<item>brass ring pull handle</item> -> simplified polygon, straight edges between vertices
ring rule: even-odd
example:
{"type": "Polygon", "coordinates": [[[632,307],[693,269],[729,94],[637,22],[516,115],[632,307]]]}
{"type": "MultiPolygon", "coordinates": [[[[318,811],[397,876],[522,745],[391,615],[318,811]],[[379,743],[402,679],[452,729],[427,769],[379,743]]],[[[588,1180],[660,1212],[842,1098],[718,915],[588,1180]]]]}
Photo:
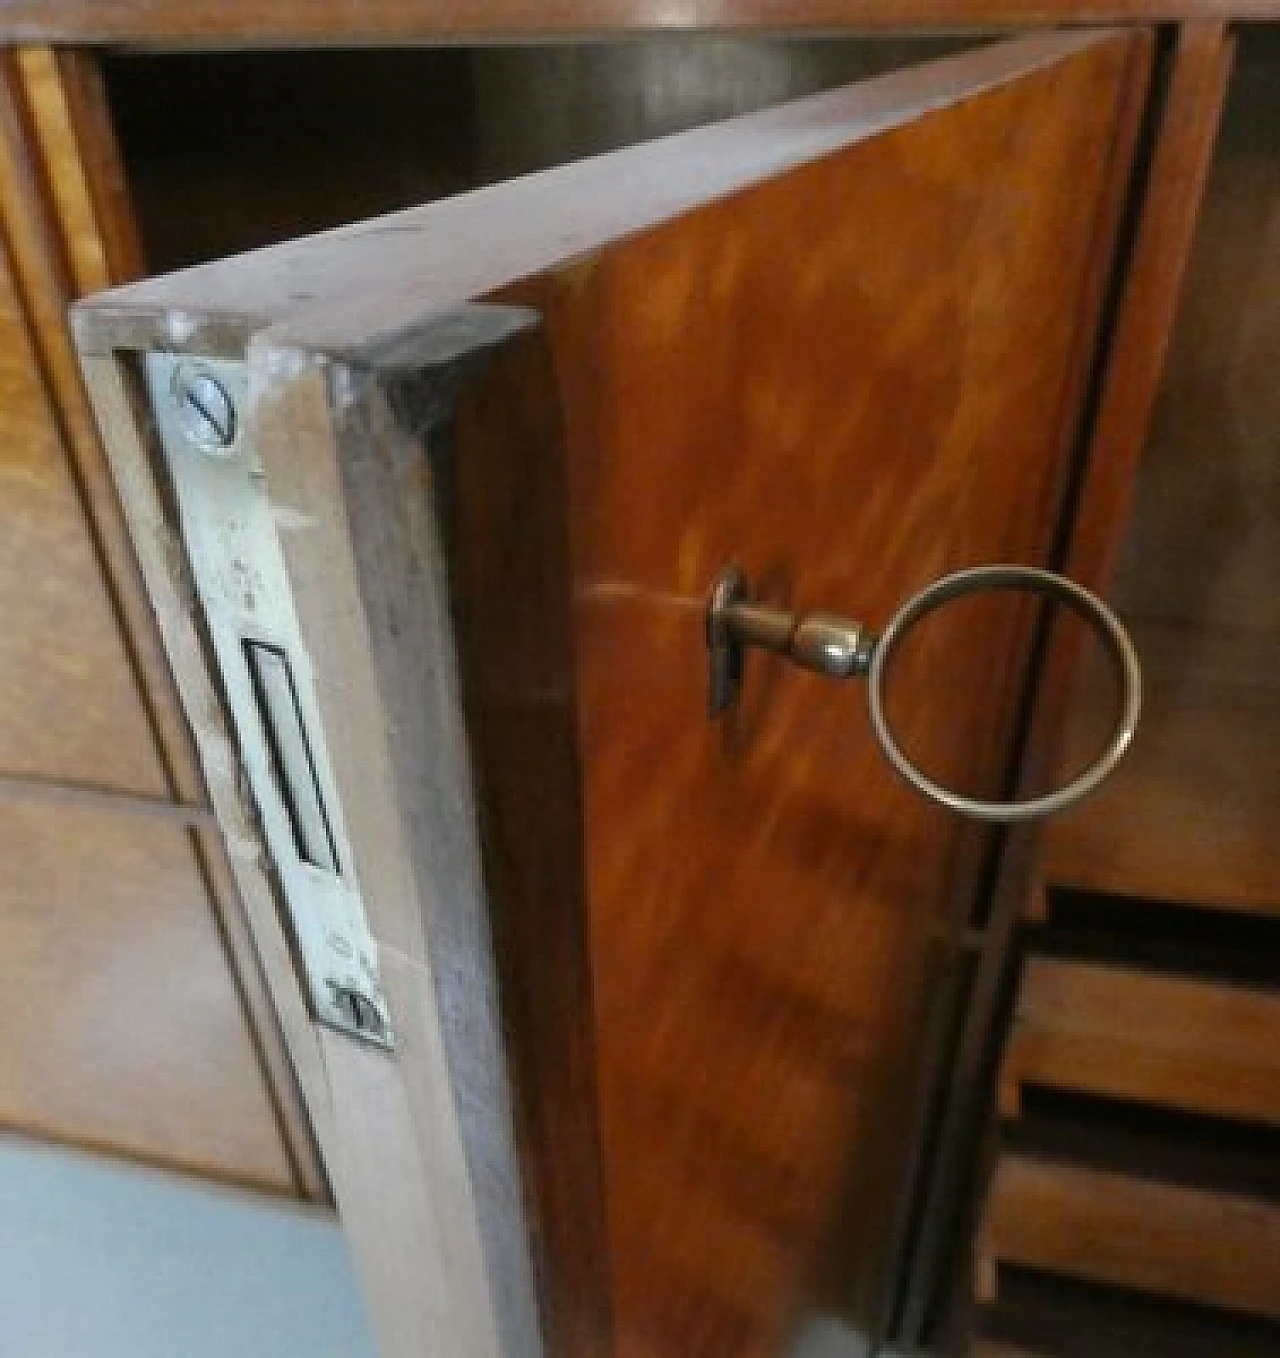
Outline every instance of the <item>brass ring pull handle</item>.
{"type": "Polygon", "coordinates": [[[715,717],[731,709],[741,688],[746,650],[754,647],[776,652],[802,667],[832,678],[866,677],[871,724],[883,753],[904,780],[930,799],[958,813],[984,821],[1007,823],[1027,821],[1053,815],[1091,794],[1114,770],[1130,746],[1140,714],[1142,691],[1141,666],[1129,634],[1113,611],[1097,596],[1064,576],[1033,567],[997,564],[962,570],[941,578],[903,604],[878,638],[860,623],[825,614],[800,615],[754,602],[745,573],[733,565],[722,571],[713,588],[708,608],[707,639],[710,656],[710,712],[715,717]],[[1063,604],[1082,617],[1096,631],[1120,673],[1122,697],[1118,722],[1108,745],[1090,765],[1065,785],[1043,795],[1019,801],[988,801],[969,797],[936,783],[906,756],[888,721],[884,697],[887,672],[894,653],[914,625],[952,601],[976,593],[1008,590],[1030,592],[1063,604]]]}

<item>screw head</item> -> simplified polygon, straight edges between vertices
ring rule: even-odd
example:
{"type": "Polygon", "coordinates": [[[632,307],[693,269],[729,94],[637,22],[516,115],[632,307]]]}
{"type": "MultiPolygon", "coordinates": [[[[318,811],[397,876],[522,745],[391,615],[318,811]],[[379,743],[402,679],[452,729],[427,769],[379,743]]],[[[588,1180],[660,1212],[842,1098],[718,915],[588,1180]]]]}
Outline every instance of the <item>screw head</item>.
{"type": "Polygon", "coordinates": [[[238,431],[238,417],[233,401],[221,381],[205,368],[182,366],[175,373],[172,386],[173,396],[183,431],[189,440],[205,451],[214,454],[225,454],[233,447],[238,431]]]}
{"type": "Polygon", "coordinates": [[[356,1030],[380,1037],[386,1030],[380,1013],[371,1000],[355,991],[345,988],[335,987],[334,992],[336,1005],[348,1023],[356,1030]]]}

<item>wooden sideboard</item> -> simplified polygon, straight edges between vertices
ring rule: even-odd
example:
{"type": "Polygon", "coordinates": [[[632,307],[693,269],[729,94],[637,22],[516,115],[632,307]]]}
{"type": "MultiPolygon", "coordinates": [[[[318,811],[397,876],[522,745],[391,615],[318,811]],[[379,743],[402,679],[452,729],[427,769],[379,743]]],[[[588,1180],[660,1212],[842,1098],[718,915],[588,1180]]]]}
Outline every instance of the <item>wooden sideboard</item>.
{"type": "MultiPolygon", "coordinates": [[[[265,965],[211,807],[204,778],[122,518],[63,318],[71,302],[106,286],[442,196],[526,171],[901,66],[972,42],[968,27],[1057,20],[1186,21],[1159,33],[1157,64],[1165,98],[1131,110],[1141,171],[1114,192],[1125,200],[1118,258],[1086,283],[1096,299],[1105,342],[1073,377],[1088,446],[1088,473],[1071,484],[1076,532],[1057,544],[1059,564],[1086,583],[1104,587],[1124,552],[1130,504],[1153,410],[1158,410],[1152,466],[1122,579],[1122,603],[1151,622],[1152,706],[1161,732],[1183,732],[1142,747],[1112,794],[1135,807],[1128,819],[1111,804],[1091,821],[1086,814],[1049,838],[1046,858],[1032,835],[1010,835],[1001,858],[984,860],[989,891],[957,921],[960,945],[912,1079],[933,1098],[921,1097],[908,1158],[916,1166],[883,1229],[935,1298],[949,1205],[964,1195],[971,1137],[1029,877],[1081,885],[1070,874],[1151,856],[1168,823],[1167,798],[1183,797],[1174,847],[1189,860],[1199,831],[1216,847],[1193,862],[1177,859],[1162,878],[1196,882],[1194,896],[1235,905],[1271,869],[1274,787],[1245,735],[1219,783],[1188,788],[1181,771],[1214,738],[1210,699],[1187,698],[1180,661],[1187,631],[1217,646],[1209,630],[1223,621],[1246,660],[1263,656],[1274,627],[1255,566],[1225,564],[1239,548],[1228,525],[1204,527],[1228,597],[1225,620],[1203,611],[1183,619],[1168,609],[1180,547],[1165,545],[1164,567],[1143,573],[1173,500],[1193,518],[1198,457],[1221,431],[1196,424],[1196,412],[1218,408],[1194,370],[1195,342],[1175,340],[1164,396],[1155,404],[1170,336],[1192,325],[1226,351],[1215,308],[1248,285],[1212,269],[1173,329],[1230,68],[1224,18],[1270,17],[1270,5],[1044,5],[1044,14],[977,2],[941,8],[794,3],[678,15],[675,28],[733,28],[616,44],[501,49],[458,40],[664,24],[643,6],[563,7],[535,15],[409,5],[365,6],[358,34],[339,27],[346,7],[300,4],[251,17],[239,6],[13,4],[0,8],[0,30],[15,44],[4,57],[0,214],[5,238],[4,401],[10,452],[0,470],[0,511],[7,525],[0,616],[0,846],[15,869],[0,881],[0,970],[28,998],[0,1030],[0,1120],[6,1127],[216,1177],[258,1190],[328,1201],[330,1185],[298,1068],[298,1003],[284,1002],[269,958],[265,965]],[[919,19],[942,31],[931,37],[779,38],[773,28],[913,28],[919,19]],[[247,50],[359,41],[437,45],[408,50],[247,50]],[[1247,870],[1217,851],[1225,835],[1248,835],[1253,855],[1247,870]],[[1254,600],[1247,619],[1231,614],[1234,581],[1254,600]]],[[[1020,776],[1033,783],[1056,758],[1064,715],[1083,725],[1089,689],[1066,667],[1045,675],[1028,712],[1020,776]]],[[[1264,171],[1230,190],[1219,228],[1266,251],[1259,224],[1268,181],[1264,171]]],[[[767,1268],[778,1241],[720,1219],[726,1270],[767,1268]]],[[[1247,37],[1251,71],[1280,68],[1265,32],[1247,37]]],[[[1091,886],[1140,893],[1157,887],[1135,867],[1125,886],[1101,870],[1091,886]]],[[[1249,412],[1262,432],[1270,414],[1253,367],[1249,412]]],[[[903,1302],[917,1331],[927,1327],[923,1291],[903,1302]]],[[[1280,162],[1280,148],[1261,135],[1251,164],[1280,162]]],[[[1265,683],[1251,687],[1262,725],[1274,714],[1265,683]]],[[[1236,711],[1234,689],[1213,711],[1236,711]]],[[[1254,313],[1273,295],[1260,283],[1254,313]]]]}

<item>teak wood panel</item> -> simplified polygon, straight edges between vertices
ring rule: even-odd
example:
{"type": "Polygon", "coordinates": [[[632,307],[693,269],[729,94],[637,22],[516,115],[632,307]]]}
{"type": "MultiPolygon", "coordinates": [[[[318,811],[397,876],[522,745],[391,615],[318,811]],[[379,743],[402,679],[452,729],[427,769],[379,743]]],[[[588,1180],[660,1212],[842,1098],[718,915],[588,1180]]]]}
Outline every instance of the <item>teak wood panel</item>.
{"type": "Polygon", "coordinates": [[[233,897],[197,768],[118,511],[67,329],[66,308],[79,290],[125,277],[136,265],[102,101],[88,57],[32,49],[0,57],[0,205],[6,254],[0,288],[0,356],[6,436],[0,471],[4,547],[0,551],[0,603],[6,638],[0,665],[0,815],[7,866],[0,890],[0,942],[7,982],[27,998],[8,1021],[0,1080],[3,1126],[280,1192],[325,1196],[289,1064],[233,897]]]}
{"type": "Polygon", "coordinates": [[[282,1192],[294,1190],[294,1175],[185,827],[100,806],[5,800],[0,807],[0,982],[15,999],[15,1015],[0,1028],[0,1126],[282,1192]]]}
{"type": "MultiPolygon", "coordinates": [[[[1178,30],[1149,178],[1132,253],[1124,280],[1091,440],[1091,455],[1080,493],[1078,515],[1081,526],[1067,553],[1068,572],[1095,590],[1111,590],[1117,560],[1125,540],[1138,469],[1160,393],[1164,361],[1174,332],[1181,293],[1189,267],[1201,205],[1235,62],[1237,39],[1229,24],[1187,23],[1178,30]]],[[[1046,724],[1056,726],[1063,708],[1044,706],[1046,724]]]]}
{"type": "Polygon", "coordinates": [[[79,319],[81,350],[161,345],[212,352],[242,353],[247,333],[269,329],[273,341],[336,354],[358,354],[379,337],[391,343],[442,308],[483,297],[513,280],[542,273],[615,240],[858,140],[894,129],[957,100],[1009,82],[1014,68],[1026,74],[1096,40],[1096,34],[1043,34],[988,47],[766,111],[579,162],[435,203],[148,280],[99,298],[79,319]]]}
{"type": "Polygon", "coordinates": [[[1035,958],[1024,969],[1002,1075],[1004,1114],[1015,1115],[1021,1083],[1080,1090],[1222,1116],[1259,1120],[1280,1126],[1280,1060],[1275,1039],[1280,1031],[1280,999],[1259,990],[1113,967],[1035,958]]]}
{"type": "Polygon", "coordinates": [[[984,1338],[977,1341],[973,1358],[987,1354],[1047,1358],[1198,1358],[1274,1358],[1277,1338],[1276,1323],[1263,1318],[1187,1304],[1045,1272],[1002,1270],[995,1281],[995,1301],[979,1311],[979,1329],[984,1338]]]}
{"type": "Polygon", "coordinates": [[[111,113],[96,59],[92,53],[35,46],[18,49],[11,57],[30,115],[30,128],[48,184],[49,197],[66,244],[67,260],[78,296],[135,278],[144,272],[141,245],[111,120],[111,113]]]}
{"type": "MultiPolygon", "coordinates": [[[[606,1183],[620,1353],[766,1353],[774,1350],[824,1267],[866,1307],[880,1278],[926,994],[937,974],[951,901],[973,887],[957,870],[968,829],[915,801],[886,771],[851,694],[755,662],[743,716],[726,732],[705,724],[701,602],[719,564],[742,558],[779,600],[847,607],[875,620],[934,575],[981,558],[1043,559],[1071,411],[1060,409],[1123,66],[1099,60],[1093,70],[1004,93],[815,166],[602,256],[542,302],[565,393],[579,718],[606,1183]],[[1055,174],[1088,179],[1074,209],[1049,187],[1055,174]],[[836,1237],[843,1263],[818,1262],[836,1237]],[[1010,252],[993,268],[989,251],[998,239],[1010,252]],[[982,199],[969,196],[979,164],[982,199]]],[[[960,783],[992,788],[1008,761],[1010,640],[1000,616],[964,622],[971,649],[939,627],[921,667],[946,665],[954,702],[940,699],[936,668],[915,671],[902,709],[913,738],[960,783]]]]}
{"type": "Polygon", "coordinates": [[[0,9],[0,36],[9,41],[80,43],[125,42],[206,45],[352,44],[356,42],[491,39],[653,31],[750,30],[933,29],[1147,21],[1277,19],[1280,13],[1275,0],[690,0],[676,7],[658,0],[404,0],[365,0],[356,11],[346,0],[294,0],[267,8],[240,0],[8,0],[0,9]]]}
{"type": "Polygon", "coordinates": [[[11,270],[6,261],[0,277],[0,406],[3,410],[4,450],[0,468],[0,616],[4,617],[5,643],[0,649],[0,775],[64,780],[139,794],[162,795],[165,781],[69,469],[54,410],[45,389],[11,270]]]}
{"type": "Polygon", "coordinates": [[[137,674],[136,695],[158,739],[159,762],[178,799],[190,805],[202,800],[200,779],[123,526],[67,328],[67,310],[82,290],[129,277],[138,260],[129,238],[127,213],[112,187],[119,166],[111,152],[107,114],[84,70],[87,59],[32,50],[6,53],[0,63],[0,201],[16,289],[29,328],[31,355],[48,386],[51,421],[64,439],[69,482],[80,503],[81,532],[100,563],[103,593],[118,618],[122,648],[137,674]]]}
{"type": "MultiPolygon", "coordinates": [[[[1138,487],[1134,517],[1116,587],[1148,662],[1150,705],[1131,757],[1098,799],[1055,825],[1047,835],[1045,871],[1064,884],[1265,912],[1280,910],[1280,768],[1272,753],[1280,740],[1280,696],[1273,666],[1280,623],[1274,588],[1280,545],[1275,508],[1280,483],[1272,450],[1280,422],[1273,378],[1280,283],[1269,238],[1280,198],[1276,33],[1264,31],[1245,34],[1198,227],[1194,252],[1138,487]]],[[[1066,745],[1073,752],[1109,698],[1105,680],[1089,671],[1078,688],[1066,745]]]]}
{"type": "MultiPolygon", "coordinates": [[[[1137,620],[1133,629],[1149,676],[1147,710],[1129,759],[1089,805],[1075,809],[1045,830],[1040,870],[1046,880],[1061,886],[1270,914],[1280,912],[1280,856],[1275,852],[1280,825],[1280,771],[1273,753],[1280,745],[1280,698],[1275,679],[1275,639],[1263,631],[1137,620]]],[[[1069,760],[1078,756],[1113,706],[1112,684],[1094,665],[1085,665],[1080,674],[1063,743],[1069,760]]]]}
{"type": "Polygon", "coordinates": [[[988,1203],[980,1247],[984,1261],[1015,1263],[1215,1307],[1272,1317],[1280,1316],[1280,1208],[1273,1202],[1226,1195],[1157,1181],[1017,1156],[1004,1156],[997,1170],[988,1203]]]}
{"type": "MultiPolygon", "coordinates": [[[[613,1307],[620,1355],[770,1353],[802,1310],[837,1295],[866,1311],[879,1284],[924,996],[946,949],[952,900],[972,890],[970,832],[898,787],[874,751],[854,694],[754,664],[744,713],[726,730],[707,723],[702,618],[707,585],[723,561],[742,556],[773,597],[858,611],[874,623],[939,571],[993,556],[1044,559],[1074,438],[1083,301],[1110,230],[1134,81],[1145,84],[1144,38],[1106,34],[1044,38],[985,50],[759,116],[107,296],[80,315],[88,351],[157,343],[234,352],[251,332],[255,433],[280,516],[335,763],[377,938],[414,965],[416,1004],[434,981],[450,1075],[469,1111],[477,1079],[503,1090],[490,1050],[488,930],[493,933],[534,1223],[543,1223],[550,1336],[598,1352],[597,1295],[564,1210],[599,1200],[590,1131],[598,1074],[613,1307]],[[435,597],[440,537],[447,554],[472,767],[460,764],[446,604],[435,597]],[[443,436],[439,412],[478,329],[497,348],[443,436]],[[476,934],[474,852],[483,847],[489,914],[476,934]],[[595,1006],[594,1048],[583,983],[587,941],[595,1006]],[[481,838],[465,818],[473,784],[481,838]],[[458,308],[477,295],[503,307],[458,308]]],[[[902,673],[902,721],[944,774],[987,784],[1005,774],[1021,664],[1006,617],[936,630],[902,673]]],[[[121,438],[116,468],[209,767],[231,768],[151,491],[140,490],[147,458],[121,438]]],[[[314,1089],[337,1147],[367,1118],[331,1062],[314,1089]]],[[[405,1083],[422,1138],[435,1135],[411,1099],[443,1071],[365,1052],[357,1063],[405,1083]]],[[[360,1254],[385,1289],[397,1239],[416,1250],[424,1235],[403,1202],[392,1231],[360,1254]]],[[[363,1230],[380,1212],[363,1163],[364,1194],[335,1192],[363,1230]]],[[[431,1290],[384,1305],[393,1337],[431,1290]]],[[[236,788],[221,775],[214,802],[245,831],[236,788]]],[[[452,1128],[442,1156],[415,1165],[453,1185],[452,1128]]],[[[110,359],[91,362],[101,392],[120,379],[110,359]]],[[[438,1288],[471,1264],[436,1260],[438,1288]]]]}
{"type": "MultiPolygon", "coordinates": [[[[1138,186],[1116,187],[1118,197],[1130,194],[1133,235],[1115,305],[1095,411],[1085,432],[1088,450],[1073,508],[1073,527],[1060,570],[1107,597],[1112,566],[1123,537],[1146,429],[1157,395],[1162,357],[1168,341],[1232,65],[1235,39],[1225,24],[1195,23],[1181,26],[1165,70],[1164,89],[1145,127],[1151,136],[1149,169],[1138,186]]],[[[988,1120],[986,1070],[1001,1025],[1009,956],[1017,921],[1028,903],[1043,827],[1016,827],[1004,841],[994,889],[974,915],[983,924],[976,966],[956,968],[955,987],[965,1011],[963,1037],[954,1042],[955,1009],[940,1004],[938,1047],[951,1075],[940,1104],[944,1120],[929,1161],[927,1189],[914,1216],[919,1225],[900,1336],[923,1335],[954,1249],[957,1198],[970,1190],[979,1128],[988,1120]]],[[[1054,768],[1078,769],[1081,763],[1060,764],[1063,731],[1079,681],[1077,647],[1055,644],[1041,666],[1017,780],[1022,789],[1044,788],[1054,768]]],[[[1099,741],[1115,713],[1111,693],[1090,732],[1099,741]]],[[[1092,744],[1081,753],[1092,758],[1099,745],[1092,744]]],[[[1060,818],[1048,822],[1051,835],[1060,818]]]]}
{"type": "Polygon", "coordinates": [[[1280,401],[1274,376],[1280,341],[1280,265],[1273,236],[1280,200],[1280,28],[1244,30],[1198,223],[1185,291],[1178,312],[1135,502],[1133,520],[1116,583],[1118,598],[1128,612],[1150,622],[1204,630],[1209,646],[1211,633],[1246,634],[1274,646],[1280,634],[1275,582],[1280,566],[1280,470],[1272,453],[1280,428],[1280,401]]]}

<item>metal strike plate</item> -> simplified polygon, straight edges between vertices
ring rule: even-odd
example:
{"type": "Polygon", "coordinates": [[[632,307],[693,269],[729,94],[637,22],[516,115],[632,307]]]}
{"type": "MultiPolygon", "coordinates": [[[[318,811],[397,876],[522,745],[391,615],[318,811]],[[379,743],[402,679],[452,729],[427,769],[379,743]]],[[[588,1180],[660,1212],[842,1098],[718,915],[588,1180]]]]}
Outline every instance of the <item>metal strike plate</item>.
{"type": "Polygon", "coordinates": [[[393,1043],[389,1013],[379,982],[376,945],[369,931],[320,716],[310,660],[304,646],[265,477],[246,424],[246,372],[241,362],[156,353],[145,356],[145,376],[195,585],[221,673],[242,758],[282,894],[292,941],[316,1019],[344,1032],[389,1048],[393,1043]]]}

